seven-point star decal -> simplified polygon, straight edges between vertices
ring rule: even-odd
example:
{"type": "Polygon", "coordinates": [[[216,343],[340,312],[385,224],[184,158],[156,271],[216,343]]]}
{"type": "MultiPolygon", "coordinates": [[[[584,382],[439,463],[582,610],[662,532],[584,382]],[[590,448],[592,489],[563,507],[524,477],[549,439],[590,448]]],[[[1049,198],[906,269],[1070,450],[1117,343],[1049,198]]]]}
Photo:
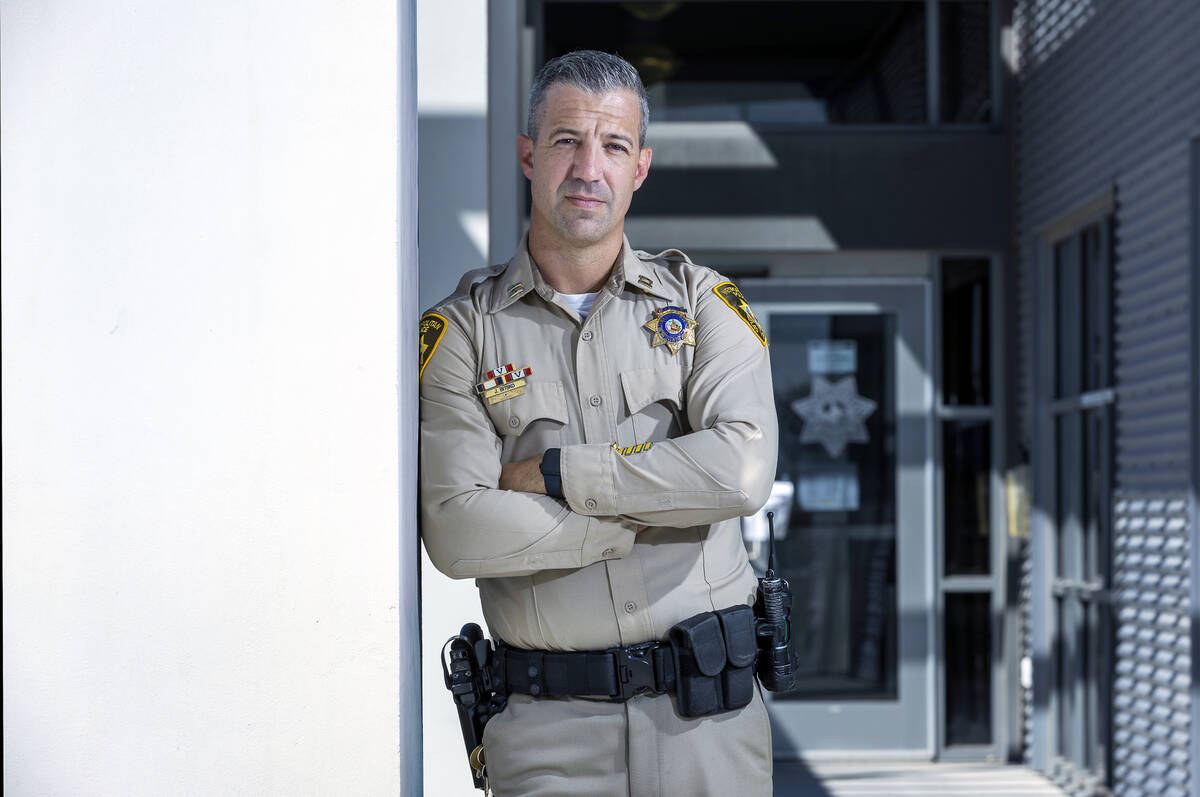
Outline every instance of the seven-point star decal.
{"type": "Polygon", "coordinates": [[[791,408],[805,422],[800,438],[801,443],[821,443],[831,457],[838,457],[849,442],[864,443],[870,441],[864,422],[876,409],[878,403],[858,395],[855,376],[849,376],[833,382],[821,376],[814,376],[810,396],[792,402],[791,408]]]}

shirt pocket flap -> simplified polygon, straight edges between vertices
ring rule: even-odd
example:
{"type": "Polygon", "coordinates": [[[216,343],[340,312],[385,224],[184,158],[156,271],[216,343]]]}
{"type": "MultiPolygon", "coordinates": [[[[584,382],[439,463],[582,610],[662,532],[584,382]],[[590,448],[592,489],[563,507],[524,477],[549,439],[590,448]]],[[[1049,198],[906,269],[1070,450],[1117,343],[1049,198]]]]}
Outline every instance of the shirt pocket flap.
{"type": "Polygon", "coordinates": [[[528,382],[523,386],[521,395],[493,404],[487,405],[486,409],[494,424],[498,434],[508,436],[520,436],[534,421],[547,420],[566,425],[568,416],[564,391],[561,381],[528,382]]]}
{"type": "Polygon", "coordinates": [[[644,408],[654,403],[667,402],[676,410],[681,410],[683,405],[682,394],[682,376],[677,368],[644,368],[623,371],[620,376],[629,414],[634,415],[644,408]]]}

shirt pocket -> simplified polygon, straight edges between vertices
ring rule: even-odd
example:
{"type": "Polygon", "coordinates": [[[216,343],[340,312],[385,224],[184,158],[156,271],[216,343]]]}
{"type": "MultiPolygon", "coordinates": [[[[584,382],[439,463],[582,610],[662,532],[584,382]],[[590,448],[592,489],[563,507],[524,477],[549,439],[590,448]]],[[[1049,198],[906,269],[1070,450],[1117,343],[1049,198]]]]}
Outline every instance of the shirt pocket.
{"type": "Polygon", "coordinates": [[[684,404],[682,375],[677,368],[643,368],[623,371],[620,375],[624,396],[636,443],[660,441],[678,436],[682,433],[684,404]]]}
{"type": "Polygon", "coordinates": [[[548,448],[561,447],[563,443],[563,430],[568,422],[568,413],[563,386],[560,381],[538,381],[525,384],[521,395],[493,404],[486,405],[486,409],[503,444],[502,461],[507,462],[523,459],[542,453],[548,448]]]}

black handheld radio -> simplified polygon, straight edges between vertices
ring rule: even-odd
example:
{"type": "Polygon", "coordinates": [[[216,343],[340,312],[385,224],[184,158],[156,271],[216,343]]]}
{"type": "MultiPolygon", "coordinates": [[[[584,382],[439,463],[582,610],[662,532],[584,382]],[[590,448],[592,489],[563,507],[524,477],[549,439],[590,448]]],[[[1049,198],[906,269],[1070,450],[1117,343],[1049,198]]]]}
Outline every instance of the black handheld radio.
{"type": "Polygon", "coordinates": [[[763,687],[773,692],[784,692],[792,690],[795,684],[790,616],[792,597],[788,582],[776,574],[774,545],[773,512],[767,512],[769,531],[769,555],[767,568],[758,585],[755,607],[756,623],[756,633],[759,650],[756,670],[763,687]]]}

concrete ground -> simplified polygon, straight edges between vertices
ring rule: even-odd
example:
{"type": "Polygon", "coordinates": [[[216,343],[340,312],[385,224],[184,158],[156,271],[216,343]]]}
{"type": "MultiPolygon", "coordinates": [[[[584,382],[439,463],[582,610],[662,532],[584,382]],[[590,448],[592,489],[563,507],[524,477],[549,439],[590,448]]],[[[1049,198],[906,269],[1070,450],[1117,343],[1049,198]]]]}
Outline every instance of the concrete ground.
{"type": "Polygon", "coordinates": [[[1064,793],[1039,774],[1023,767],[982,764],[859,761],[847,762],[788,762],[776,761],[774,781],[776,797],[906,797],[919,795],[933,797],[1066,797],[1064,793]]]}

